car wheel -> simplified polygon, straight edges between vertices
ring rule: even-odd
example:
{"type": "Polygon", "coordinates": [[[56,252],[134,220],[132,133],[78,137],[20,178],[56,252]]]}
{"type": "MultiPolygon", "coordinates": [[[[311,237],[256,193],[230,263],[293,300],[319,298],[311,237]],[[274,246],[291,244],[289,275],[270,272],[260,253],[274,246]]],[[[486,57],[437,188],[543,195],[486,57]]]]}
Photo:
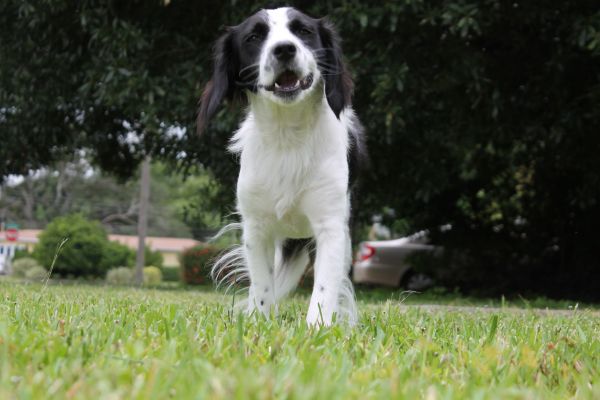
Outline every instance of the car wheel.
{"type": "Polygon", "coordinates": [[[423,273],[410,271],[404,276],[402,286],[408,290],[421,291],[426,289],[432,286],[434,282],[430,277],[423,273]]]}

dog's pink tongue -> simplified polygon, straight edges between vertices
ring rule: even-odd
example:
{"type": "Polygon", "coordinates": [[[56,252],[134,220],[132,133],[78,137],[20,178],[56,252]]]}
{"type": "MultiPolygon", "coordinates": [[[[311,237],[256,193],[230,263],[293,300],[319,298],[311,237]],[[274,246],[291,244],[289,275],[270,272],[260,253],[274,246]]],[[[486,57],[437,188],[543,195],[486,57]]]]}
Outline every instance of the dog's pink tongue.
{"type": "Polygon", "coordinates": [[[295,73],[294,73],[290,71],[286,71],[280,75],[277,80],[277,83],[282,87],[291,87],[295,86],[295,85],[298,80],[298,78],[295,73]]]}

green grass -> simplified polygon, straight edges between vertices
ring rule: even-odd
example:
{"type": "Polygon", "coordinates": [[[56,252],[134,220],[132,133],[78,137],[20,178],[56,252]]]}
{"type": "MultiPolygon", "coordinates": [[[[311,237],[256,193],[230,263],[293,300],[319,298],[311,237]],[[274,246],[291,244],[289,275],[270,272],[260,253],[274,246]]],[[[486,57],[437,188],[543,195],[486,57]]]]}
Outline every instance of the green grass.
{"type": "Polygon", "coordinates": [[[570,312],[540,314],[534,310],[510,311],[423,310],[415,307],[399,307],[398,300],[360,299],[361,324],[350,330],[340,327],[308,329],[303,321],[308,299],[303,294],[280,306],[280,316],[274,319],[239,317],[231,312],[231,298],[208,291],[131,289],[94,286],[58,286],[24,285],[0,280],[0,398],[154,399],[245,399],[249,398],[328,399],[370,398],[443,399],[532,399],[600,398],[600,317],[597,311],[582,309],[570,312]]]}

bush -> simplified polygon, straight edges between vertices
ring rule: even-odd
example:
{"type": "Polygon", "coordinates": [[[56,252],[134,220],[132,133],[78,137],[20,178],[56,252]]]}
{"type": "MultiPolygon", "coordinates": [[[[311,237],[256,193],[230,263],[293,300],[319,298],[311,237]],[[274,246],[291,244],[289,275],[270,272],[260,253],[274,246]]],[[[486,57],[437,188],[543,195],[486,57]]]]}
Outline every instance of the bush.
{"type": "Polygon", "coordinates": [[[154,267],[162,268],[163,264],[163,255],[159,251],[155,251],[151,250],[147,245],[145,248],[145,260],[144,264],[147,266],[156,266],[154,267]]]}
{"type": "Polygon", "coordinates": [[[35,259],[31,258],[22,258],[15,260],[12,264],[12,276],[20,278],[25,278],[28,271],[37,267],[41,267],[35,259]]]}
{"type": "Polygon", "coordinates": [[[148,266],[143,268],[143,279],[144,285],[150,286],[154,286],[159,285],[162,281],[162,273],[159,267],[153,266],[148,266]]]}
{"type": "Polygon", "coordinates": [[[83,216],[75,214],[54,219],[42,233],[33,253],[36,260],[43,266],[50,267],[57,253],[59,245],[65,239],[69,239],[62,248],[56,259],[53,272],[62,276],[72,276],[76,277],[83,276],[103,276],[110,267],[105,261],[109,242],[105,231],[100,223],[87,220],[83,216]]]}
{"type": "Polygon", "coordinates": [[[106,243],[102,260],[102,269],[107,270],[121,266],[133,267],[135,262],[135,251],[128,247],[118,242],[112,241],[108,241],[106,243]]]}
{"type": "Polygon", "coordinates": [[[26,258],[32,258],[32,253],[29,252],[27,248],[17,248],[13,256],[13,262],[19,259],[26,258]]]}
{"type": "Polygon", "coordinates": [[[109,270],[106,275],[106,282],[112,285],[129,285],[133,283],[134,279],[134,272],[132,268],[126,267],[118,267],[109,270]]]}
{"type": "Polygon", "coordinates": [[[44,268],[38,265],[34,266],[28,270],[25,274],[25,278],[29,280],[36,281],[41,281],[47,278],[48,276],[48,271],[44,268]]]}
{"type": "MultiPolygon", "coordinates": [[[[105,254],[103,259],[103,263],[107,269],[114,268],[118,266],[123,266],[134,267],[136,260],[136,250],[132,249],[127,246],[115,241],[109,241],[105,250],[105,254]]],[[[158,251],[153,251],[147,246],[145,246],[145,255],[144,266],[156,266],[161,268],[163,263],[163,255],[158,251]]]]}
{"type": "Polygon", "coordinates": [[[171,267],[167,266],[168,267],[162,267],[161,269],[163,280],[163,281],[172,282],[176,282],[180,281],[181,277],[181,275],[180,268],[176,266],[175,267],[171,267]]]}
{"type": "Polygon", "coordinates": [[[199,245],[185,250],[180,257],[181,263],[181,277],[183,282],[187,284],[206,284],[211,281],[210,274],[210,261],[216,257],[220,250],[218,248],[208,245],[199,245]]]}
{"type": "MultiPolygon", "coordinates": [[[[120,266],[133,267],[135,263],[136,253],[133,249],[114,241],[109,241],[105,230],[98,222],[88,220],[78,214],[57,218],[51,222],[40,236],[40,240],[34,251],[33,255],[41,265],[49,268],[53,261],[59,245],[64,239],[68,239],[57,257],[53,272],[64,277],[101,277],[109,270],[120,266]]],[[[145,265],[162,266],[163,258],[161,253],[145,247],[145,265]]]]}

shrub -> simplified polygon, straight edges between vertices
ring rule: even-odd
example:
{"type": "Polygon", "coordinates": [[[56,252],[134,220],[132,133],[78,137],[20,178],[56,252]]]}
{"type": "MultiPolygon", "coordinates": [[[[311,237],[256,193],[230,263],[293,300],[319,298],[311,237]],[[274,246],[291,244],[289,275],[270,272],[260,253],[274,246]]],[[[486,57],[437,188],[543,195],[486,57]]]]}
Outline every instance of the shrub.
{"type": "Polygon", "coordinates": [[[107,241],[104,251],[102,262],[102,269],[107,270],[121,266],[133,267],[135,260],[135,251],[128,247],[118,242],[112,241],[107,241]]]}
{"type": "Polygon", "coordinates": [[[134,272],[131,268],[127,267],[118,267],[109,270],[106,275],[106,282],[112,285],[128,285],[133,283],[134,277],[134,272]]]}
{"type": "Polygon", "coordinates": [[[163,281],[172,282],[176,282],[180,281],[181,275],[180,269],[178,266],[170,267],[171,266],[164,267],[164,265],[161,269],[163,280],[163,281]]]}
{"type": "Polygon", "coordinates": [[[181,263],[181,277],[183,282],[187,284],[205,284],[211,282],[210,273],[210,261],[216,257],[220,250],[214,246],[206,245],[199,245],[185,250],[180,257],[181,263]]]}
{"type": "Polygon", "coordinates": [[[145,248],[145,260],[144,264],[147,266],[156,266],[154,267],[162,268],[163,264],[163,255],[159,251],[155,251],[151,250],[147,245],[145,248]]]}
{"type": "Polygon", "coordinates": [[[143,268],[143,277],[144,285],[150,286],[154,286],[159,285],[162,281],[162,273],[159,267],[153,266],[148,266],[143,268]]]}
{"type": "Polygon", "coordinates": [[[25,278],[29,280],[36,281],[41,281],[47,278],[48,274],[48,271],[44,268],[38,265],[34,266],[28,270],[25,274],[25,278]]]}
{"type": "Polygon", "coordinates": [[[55,257],[60,243],[66,238],[68,239],[56,259],[53,272],[62,276],[103,276],[109,267],[104,259],[107,253],[108,243],[107,235],[100,223],[88,220],[77,214],[55,218],[45,229],[40,236],[33,254],[36,260],[43,266],[50,267],[55,257]]]}
{"type": "Polygon", "coordinates": [[[12,276],[20,278],[25,278],[28,271],[32,269],[37,267],[41,267],[37,261],[32,258],[28,257],[26,258],[21,258],[16,260],[12,262],[12,276]]]}
{"type": "Polygon", "coordinates": [[[13,262],[19,259],[26,258],[30,258],[33,256],[32,255],[28,250],[27,248],[17,248],[13,256],[13,262]]]}
{"type": "MultiPolygon", "coordinates": [[[[103,263],[106,269],[114,268],[118,266],[123,266],[134,267],[136,260],[136,251],[127,246],[115,241],[108,241],[103,260],[103,263]]],[[[156,266],[161,268],[163,263],[163,255],[158,251],[153,251],[147,246],[145,246],[145,255],[144,266],[156,266]]]]}

